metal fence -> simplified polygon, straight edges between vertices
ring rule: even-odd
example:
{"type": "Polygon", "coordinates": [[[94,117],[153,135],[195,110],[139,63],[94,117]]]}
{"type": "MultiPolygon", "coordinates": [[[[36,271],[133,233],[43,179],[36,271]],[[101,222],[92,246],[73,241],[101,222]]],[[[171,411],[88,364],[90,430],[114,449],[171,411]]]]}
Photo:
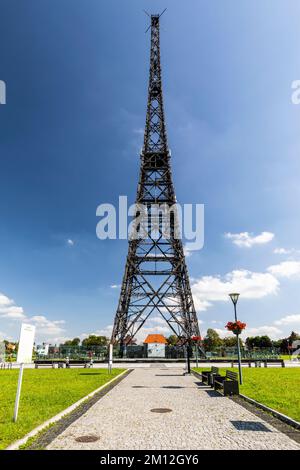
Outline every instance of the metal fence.
{"type": "MultiPolygon", "coordinates": [[[[39,360],[64,360],[68,358],[71,360],[85,361],[93,359],[101,361],[107,359],[108,355],[108,350],[106,346],[92,346],[88,347],[80,346],[62,346],[49,348],[48,355],[34,353],[34,359],[39,360]]],[[[251,350],[242,349],[242,359],[278,359],[280,355],[279,349],[273,348],[258,348],[251,350]]],[[[237,349],[233,347],[225,348],[220,347],[213,351],[206,351],[206,359],[237,359],[237,349]]],[[[142,359],[148,357],[147,349],[147,345],[128,345],[125,349],[123,357],[131,359],[142,359]]],[[[184,348],[178,346],[166,345],[164,358],[169,359],[181,359],[185,358],[186,352],[184,348]]],[[[120,357],[120,349],[117,344],[113,350],[114,359],[120,357]]],[[[196,348],[192,348],[191,354],[191,358],[196,359],[197,355],[196,348]]],[[[200,360],[200,355],[198,352],[198,357],[200,360]]]]}

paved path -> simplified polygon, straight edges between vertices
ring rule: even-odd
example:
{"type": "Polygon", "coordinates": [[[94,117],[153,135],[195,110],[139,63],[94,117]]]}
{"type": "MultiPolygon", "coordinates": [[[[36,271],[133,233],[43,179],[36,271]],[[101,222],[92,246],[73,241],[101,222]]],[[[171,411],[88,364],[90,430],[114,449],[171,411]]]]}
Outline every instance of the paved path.
{"type": "Polygon", "coordinates": [[[183,368],[168,368],[159,366],[145,369],[136,369],[94,405],[50,444],[47,449],[144,449],[148,450],[161,449],[199,449],[300,449],[300,445],[235,402],[216,393],[207,387],[198,386],[199,380],[193,376],[183,376],[183,368]],[[100,439],[91,443],[81,443],[74,441],[77,437],[92,434],[97,435],[100,439]],[[171,408],[172,412],[161,414],[150,412],[154,408],[171,408]]]}

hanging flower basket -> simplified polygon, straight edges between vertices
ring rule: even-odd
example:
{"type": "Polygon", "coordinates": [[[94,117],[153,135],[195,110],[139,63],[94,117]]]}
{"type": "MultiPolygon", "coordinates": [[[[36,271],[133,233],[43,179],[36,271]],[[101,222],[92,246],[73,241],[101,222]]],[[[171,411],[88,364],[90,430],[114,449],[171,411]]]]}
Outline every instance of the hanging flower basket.
{"type": "Polygon", "coordinates": [[[241,334],[242,330],[244,330],[246,327],[246,323],[244,323],[238,320],[237,322],[228,322],[225,327],[227,328],[227,330],[231,331],[236,335],[237,335],[241,334]]]}

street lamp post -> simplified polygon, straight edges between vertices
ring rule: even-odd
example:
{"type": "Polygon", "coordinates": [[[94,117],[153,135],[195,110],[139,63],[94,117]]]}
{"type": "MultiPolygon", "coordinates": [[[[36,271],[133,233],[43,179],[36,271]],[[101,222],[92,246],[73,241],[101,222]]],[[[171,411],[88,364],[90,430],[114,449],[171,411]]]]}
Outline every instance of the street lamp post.
{"type": "Polygon", "coordinates": [[[198,351],[199,343],[201,340],[202,339],[201,336],[195,336],[191,337],[191,339],[194,343],[196,347],[195,352],[196,350],[196,366],[198,369],[198,351]]]}
{"type": "MultiPolygon", "coordinates": [[[[241,385],[243,382],[242,372],[241,359],[240,344],[239,337],[239,333],[238,331],[236,335],[237,337],[237,345],[238,357],[239,377],[239,381],[241,385]]],[[[237,322],[237,316],[236,305],[240,294],[238,293],[231,293],[229,295],[232,301],[234,306],[235,322],[237,322]]]]}

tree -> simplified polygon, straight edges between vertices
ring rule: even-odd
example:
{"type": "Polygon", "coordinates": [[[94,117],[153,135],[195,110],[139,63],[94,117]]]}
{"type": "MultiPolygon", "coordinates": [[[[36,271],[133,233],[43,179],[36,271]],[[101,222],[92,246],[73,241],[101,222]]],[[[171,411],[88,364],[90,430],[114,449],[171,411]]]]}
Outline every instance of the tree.
{"type": "Polygon", "coordinates": [[[178,341],[178,337],[175,335],[170,335],[167,339],[168,345],[176,346],[174,345],[176,345],[178,341]]]}
{"type": "Polygon", "coordinates": [[[223,339],[223,346],[226,347],[236,347],[237,343],[236,336],[232,335],[234,336],[226,337],[223,339]]]}
{"type": "Polygon", "coordinates": [[[287,338],[283,338],[273,342],[273,346],[277,348],[279,348],[281,353],[285,353],[285,354],[289,352],[288,348],[289,344],[288,340],[287,338]]]}
{"type": "Polygon", "coordinates": [[[103,336],[90,335],[89,337],[84,339],[82,342],[82,346],[86,347],[95,346],[107,346],[109,341],[107,337],[103,336]]]}
{"type": "Polygon", "coordinates": [[[300,340],[300,335],[294,331],[293,330],[289,336],[290,337],[280,339],[275,341],[273,341],[273,346],[277,348],[280,348],[280,352],[284,354],[287,354],[291,352],[289,347],[292,345],[293,341],[300,340]]]}
{"type": "Polygon", "coordinates": [[[260,339],[259,344],[261,348],[271,348],[272,346],[272,341],[269,336],[265,335],[264,335],[260,337],[260,339]]]}
{"type": "Polygon", "coordinates": [[[246,342],[246,344],[249,349],[258,348],[269,348],[273,346],[273,343],[269,336],[265,335],[263,336],[247,337],[246,342]]]}
{"type": "Polygon", "coordinates": [[[81,340],[79,340],[81,339],[77,337],[72,340],[72,341],[74,345],[74,346],[78,346],[79,345],[81,340]]]}
{"type": "Polygon", "coordinates": [[[289,337],[287,338],[289,345],[292,345],[293,342],[297,340],[300,340],[300,335],[293,331],[292,331],[289,337]]]}
{"type": "Polygon", "coordinates": [[[207,351],[213,351],[218,347],[222,346],[222,340],[217,332],[213,329],[209,328],[203,342],[204,348],[207,351]]]}
{"type": "Polygon", "coordinates": [[[75,338],[72,340],[68,340],[62,345],[65,346],[79,346],[80,342],[80,338],[75,338]]]}

